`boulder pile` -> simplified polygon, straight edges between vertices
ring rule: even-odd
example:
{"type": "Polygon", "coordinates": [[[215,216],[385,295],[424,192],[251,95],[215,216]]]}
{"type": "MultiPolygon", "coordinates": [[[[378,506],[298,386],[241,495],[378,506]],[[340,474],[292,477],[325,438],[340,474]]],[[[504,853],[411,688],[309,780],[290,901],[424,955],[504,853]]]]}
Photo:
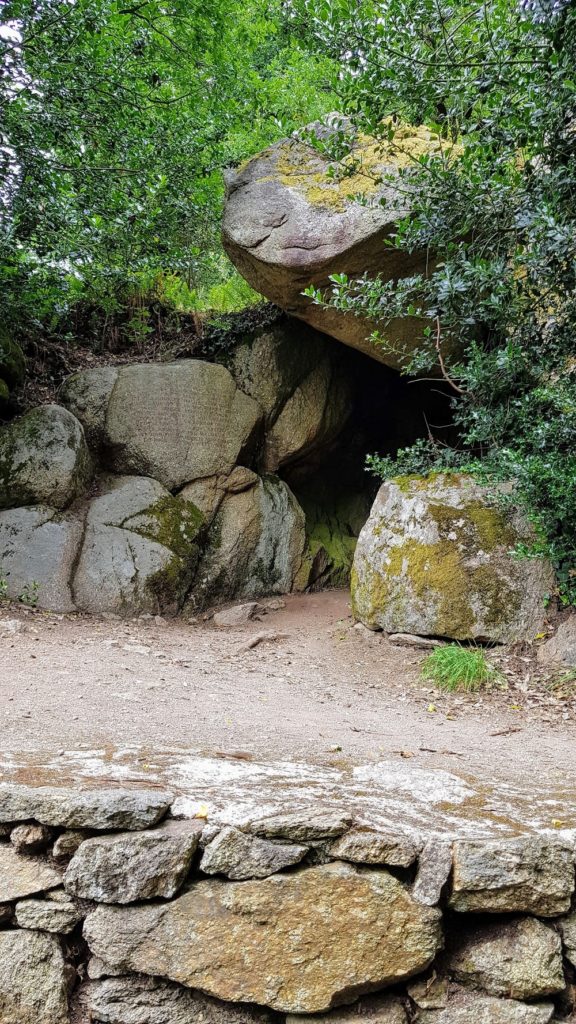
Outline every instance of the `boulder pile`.
{"type": "Polygon", "coordinates": [[[0,429],[0,576],[10,598],[31,593],[38,606],[61,612],[78,611],[124,615],[197,610],[207,603],[286,592],[308,586],[315,561],[307,540],[305,514],[288,484],[276,473],[319,456],[345,428],[351,411],[351,389],[325,338],[302,325],[282,321],[237,344],[225,365],[198,359],[87,369],[69,378],[61,388],[60,404],[39,407],[0,429]]]}

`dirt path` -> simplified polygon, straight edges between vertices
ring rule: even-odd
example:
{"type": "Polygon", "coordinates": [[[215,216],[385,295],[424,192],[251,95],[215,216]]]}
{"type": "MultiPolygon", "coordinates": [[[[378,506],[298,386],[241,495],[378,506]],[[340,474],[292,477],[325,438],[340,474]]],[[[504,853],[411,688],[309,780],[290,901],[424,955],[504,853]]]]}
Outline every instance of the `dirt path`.
{"type": "Polygon", "coordinates": [[[383,638],[353,627],[345,591],[319,594],[287,597],[284,607],[236,629],[218,629],[210,623],[154,620],[120,622],[7,610],[0,617],[0,708],[4,754],[25,749],[50,753],[78,748],[138,746],[158,751],[173,746],[209,753],[222,752],[332,764],[377,760],[410,760],[415,765],[516,779],[534,775],[553,783],[576,779],[576,714],[573,706],[546,698],[532,688],[520,661],[508,690],[481,696],[443,697],[419,680],[423,652],[393,646],[383,638]],[[23,626],[12,634],[2,622],[18,618],[23,626]],[[262,632],[269,635],[251,649],[248,642],[262,632]]]}

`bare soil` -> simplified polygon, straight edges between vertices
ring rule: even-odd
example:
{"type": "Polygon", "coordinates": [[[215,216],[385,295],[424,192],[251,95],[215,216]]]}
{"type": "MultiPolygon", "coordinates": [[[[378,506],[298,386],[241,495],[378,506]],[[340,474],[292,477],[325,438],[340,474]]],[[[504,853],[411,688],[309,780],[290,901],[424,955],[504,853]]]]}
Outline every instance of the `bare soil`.
{"type": "Polygon", "coordinates": [[[137,745],[156,750],[175,746],[210,754],[222,752],[240,757],[290,759],[326,764],[409,759],[416,765],[515,779],[536,775],[550,783],[576,778],[576,701],[555,695],[534,673],[533,656],[493,652],[507,685],[482,694],[443,695],[421,680],[420,671],[426,651],[392,645],[386,638],[353,625],[346,591],[331,591],[318,594],[290,596],[239,628],[220,628],[205,620],[195,623],[150,618],[127,621],[56,615],[6,606],[0,616],[0,710],[4,753],[27,750],[51,753],[84,747],[137,745]],[[19,620],[21,627],[6,626],[6,620],[19,620]]]}

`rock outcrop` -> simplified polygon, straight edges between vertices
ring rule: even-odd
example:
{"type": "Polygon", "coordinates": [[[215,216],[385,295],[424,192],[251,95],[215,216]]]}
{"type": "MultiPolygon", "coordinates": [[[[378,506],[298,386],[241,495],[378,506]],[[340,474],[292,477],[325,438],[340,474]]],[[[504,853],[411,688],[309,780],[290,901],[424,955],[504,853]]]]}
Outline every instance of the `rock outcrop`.
{"type": "Polygon", "coordinates": [[[226,493],[209,530],[207,547],[199,566],[189,600],[189,607],[193,610],[212,601],[223,601],[285,593],[293,590],[302,564],[305,545],[305,516],[288,485],[275,476],[256,477],[245,490],[226,493]]]}
{"type": "Polygon", "coordinates": [[[328,285],[330,275],[343,272],[352,277],[379,275],[383,280],[401,277],[424,268],[422,254],[407,255],[387,244],[399,218],[409,212],[407,201],[393,183],[399,167],[406,167],[418,156],[439,150],[439,141],[426,127],[396,126],[393,141],[379,140],[358,133],[347,119],[331,114],[324,124],[313,124],[295,137],[278,142],[227,175],[227,194],[223,225],[224,246],[233,262],[253,287],[294,316],[374,358],[395,367],[402,365],[402,351],[409,351],[421,341],[422,324],[414,319],[395,320],[385,330],[395,351],[384,351],[369,340],[375,326],[351,312],[344,313],[315,304],[302,295],[310,284],[323,288],[328,285]],[[340,164],[331,155],[331,149],[343,126],[347,152],[340,164]],[[310,133],[321,135],[325,144],[324,152],[304,140],[310,133]]]}
{"type": "Polygon", "coordinates": [[[239,388],[259,402],[265,417],[265,436],[258,467],[265,473],[277,472],[280,467],[303,459],[312,452],[320,451],[343,431],[351,411],[351,385],[332,356],[330,340],[303,324],[284,320],[239,345],[233,355],[230,368],[239,388]]]}
{"type": "Polygon", "coordinates": [[[533,638],[543,624],[544,602],[554,586],[552,569],[544,559],[514,558],[512,550],[518,542],[531,540],[531,530],[520,514],[497,503],[492,495],[468,477],[451,474],[436,474],[427,479],[418,476],[393,479],[381,487],[357,545],[352,576],[352,597],[355,616],[369,628],[390,632],[449,637],[458,640],[482,640],[500,642],[533,638]]]}

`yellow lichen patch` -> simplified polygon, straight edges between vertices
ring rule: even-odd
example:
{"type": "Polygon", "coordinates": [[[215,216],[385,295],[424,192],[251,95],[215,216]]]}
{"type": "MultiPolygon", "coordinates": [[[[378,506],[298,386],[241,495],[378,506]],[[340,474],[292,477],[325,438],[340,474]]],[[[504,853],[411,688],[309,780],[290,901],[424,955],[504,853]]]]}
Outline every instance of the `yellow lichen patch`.
{"type": "MultiPolygon", "coordinates": [[[[424,126],[399,125],[394,127],[393,137],[379,139],[363,134],[357,136],[349,154],[338,163],[329,164],[311,147],[302,142],[290,140],[277,147],[275,151],[276,174],[279,181],[286,186],[300,191],[311,205],[320,206],[343,213],[353,197],[368,198],[383,187],[382,176],[417,163],[422,156],[432,153],[448,155],[459,150],[455,145],[444,141],[424,126]]],[[[263,181],[271,179],[268,175],[258,180],[263,181]]]]}

